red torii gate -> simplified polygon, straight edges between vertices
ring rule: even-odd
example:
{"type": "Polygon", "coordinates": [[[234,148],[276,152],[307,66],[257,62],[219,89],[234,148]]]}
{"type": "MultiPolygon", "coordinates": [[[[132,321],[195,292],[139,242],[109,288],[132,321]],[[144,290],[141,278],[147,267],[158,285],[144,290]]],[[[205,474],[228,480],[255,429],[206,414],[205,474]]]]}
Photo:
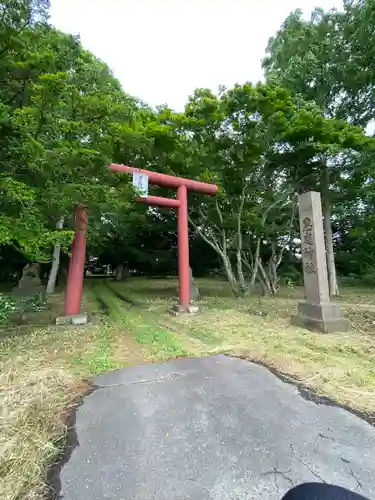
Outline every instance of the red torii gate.
{"type": "MultiPolygon", "coordinates": [[[[190,303],[189,247],[188,242],[188,213],[187,192],[191,191],[214,196],[218,191],[218,185],[201,182],[160,173],[117,164],[112,164],[108,167],[115,172],[131,174],[137,173],[146,175],[150,184],[177,189],[177,199],[154,196],[138,197],[136,201],[150,205],[174,208],[178,208],[178,259],[179,281],[179,302],[180,310],[187,310],[190,303]]],[[[86,239],[88,220],[88,212],[87,207],[78,207],[76,211],[76,230],[72,248],[72,255],[69,266],[64,313],[65,317],[70,318],[80,315],[81,302],[83,289],[84,268],[86,249],[86,239]]]]}

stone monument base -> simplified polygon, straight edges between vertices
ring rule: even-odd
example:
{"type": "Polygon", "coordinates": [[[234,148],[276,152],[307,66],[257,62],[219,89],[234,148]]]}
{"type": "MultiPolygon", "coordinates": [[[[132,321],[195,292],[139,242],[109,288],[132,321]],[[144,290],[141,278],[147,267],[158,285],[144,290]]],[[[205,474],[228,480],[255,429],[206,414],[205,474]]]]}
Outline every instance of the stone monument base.
{"type": "Polygon", "coordinates": [[[195,304],[189,304],[191,305],[185,307],[178,304],[175,304],[170,311],[170,313],[177,316],[183,314],[197,314],[201,312],[199,306],[195,304]]]}
{"type": "Polygon", "coordinates": [[[86,312],[81,314],[68,316],[61,316],[56,318],[56,325],[70,325],[68,324],[77,325],[83,325],[87,324],[88,320],[88,316],[86,312]]]}
{"type": "Polygon", "coordinates": [[[329,333],[341,331],[347,331],[348,327],[348,321],[342,318],[339,305],[335,303],[309,304],[304,302],[298,304],[298,315],[293,315],[291,318],[291,325],[299,326],[314,331],[318,331],[322,333],[329,333]]]}

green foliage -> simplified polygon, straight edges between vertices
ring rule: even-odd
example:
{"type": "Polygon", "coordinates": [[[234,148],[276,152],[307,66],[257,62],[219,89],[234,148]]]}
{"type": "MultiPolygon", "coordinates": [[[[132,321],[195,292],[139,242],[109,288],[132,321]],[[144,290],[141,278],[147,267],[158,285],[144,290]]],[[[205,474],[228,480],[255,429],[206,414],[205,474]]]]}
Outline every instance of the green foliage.
{"type": "Polygon", "coordinates": [[[40,293],[32,297],[22,298],[17,300],[13,297],[4,293],[0,293],[0,325],[4,325],[8,323],[10,318],[12,314],[22,314],[26,312],[39,312],[43,311],[47,307],[46,302],[44,298],[40,293]]]}
{"type": "Polygon", "coordinates": [[[248,292],[247,278],[259,278],[257,268],[265,275],[266,289],[271,293],[276,293],[278,280],[276,271],[282,260],[282,255],[288,240],[299,233],[295,215],[295,193],[320,188],[323,158],[335,161],[345,152],[370,150],[373,146],[373,141],[365,135],[361,129],[340,120],[327,118],[317,105],[292,95],[285,89],[272,85],[259,84],[255,86],[249,83],[230,89],[221,89],[218,95],[204,89],[198,89],[188,102],[184,113],[174,114],[164,109],[159,118],[165,126],[165,132],[174,140],[175,150],[169,159],[176,173],[219,184],[221,190],[215,198],[191,196],[189,204],[192,224],[206,241],[220,255],[235,294],[241,295],[248,292]]]}
{"type": "Polygon", "coordinates": [[[0,325],[3,325],[7,323],[11,314],[13,314],[16,310],[16,305],[14,299],[8,295],[1,293],[0,294],[0,325]]]}
{"type": "Polygon", "coordinates": [[[131,191],[127,186],[127,178],[117,179],[106,167],[120,148],[135,154],[148,147],[139,118],[138,103],[124,93],[106,65],[83,49],[78,39],[58,31],[42,21],[46,14],[48,2],[14,1],[4,3],[6,12],[2,18],[4,28],[0,33],[0,45],[4,47],[0,54],[0,75],[2,83],[0,97],[0,244],[14,245],[30,259],[44,261],[50,258],[52,245],[58,244],[67,250],[73,237],[71,227],[55,230],[56,221],[65,216],[69,227],[75,204],[89,204],[91,218],[100,217],[111,205],[114,209],[128,210],[131,191]]]}
{"type": "Polygon", "coordinates": [[[275,36],[270,39],[263,64],[267,81],[284,87],[319,106],[327,116],[343,119],[348,123],[359,125],[358,133],[350,133],[351,140],[347,135],[343,145],[351,143],[351,149],[330,148],[324,156],[315,160],[316,173],[325,165],[330,167],[324,182],[315,175],[306,177],[306,168],[301,169],[307,187],[322,187],[324,198],[332,213],[334,245],[339,273],[354,273],[363,274],[375,264],[375,254],[372,243],[373,222],[371,217],[374,206],[374,152],[373,139],[367,138],[364,133],[373,129],[375,86],[375,68],[372,48],[375,42],[373,26],[375,15],[375,3],[371,0],[345,0],[343,11],[315,9],[308,20],[303,19],[301,10],[297,10],[288,16],[275,36]]]}
{"type": "Polygon", "coordinates": [[[47,306],[45,298],[40,294],[33,295],[35,296],[23,298],[17,302],[16,307],[16,311],[20,313],[29,312],[40,312],[46,309],[47,306]]]}
{"type": "MultiPolygon", "coordinates": [[[[159,274],[175,273],[177,256],[176,215],[174,211],[135,206],[130,176],[113,173],[106,168],[110,162],[121,163],[219,184],[219,194],[213,198],[189,194],[192,268],[202,274],[218,268],[218,262],[231,272],[232,288],[240,295],[246,293],[255,276],[272,293],[277,292],[279,267],[286,280],[299,281],[298,264],[289,257],[297,248],[293,242],[299,233],[296,211],[296,194],[310,189],[322,191],[326,220],[331,214],[339,272],[363,273],[375,265],[375,250],[372,245],[373,211],[375,204],[374,140],[365,134],[364,127],[373,119],[375,70],[373,54],[375,6],[373,0],[345,1],[343,12],[315,10],[306,22],[299,10],[290,15],[269,43],[263,64],[268,84],[253,85],[248,83],[214,93],[208,89],[197,89],[181,114],[163,105],[154,110],[125,93],[106,65],[82,47],[79,38],[60,32],[48,24],[49,0],[7,0],[0,3],[0,256],[3,267],[0,279],[13,278],[25,260],[50,263],[53,245],[59,245],[67,255],[74,233],[73,208],[83,204],[89,206],[88,250],[91,261],[114,268],[124,266],[133,272],[159,274]],[[20,260],[11,263],[14,251],[20,252],[20,260]],[[56,222],[63,219],[63,227],[56,230],[56,222]],[[292,267],[298,275],[292,278],[292,267]]],[[[150,187],[150,193],[162,196],[175,196],[172,189],[150,187]]]]}

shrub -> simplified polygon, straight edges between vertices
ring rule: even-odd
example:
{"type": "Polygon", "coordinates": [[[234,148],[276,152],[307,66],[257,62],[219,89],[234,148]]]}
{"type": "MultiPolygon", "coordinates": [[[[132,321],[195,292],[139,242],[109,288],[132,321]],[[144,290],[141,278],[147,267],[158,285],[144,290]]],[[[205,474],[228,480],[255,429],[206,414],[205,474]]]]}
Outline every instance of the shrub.
{"type": "Polygon", "coordinates": [[[0,324],[4,325],[8,323],[10,315],[16,310],[16,304],[14,299],[8,295],[0,293],[0,324]]]}

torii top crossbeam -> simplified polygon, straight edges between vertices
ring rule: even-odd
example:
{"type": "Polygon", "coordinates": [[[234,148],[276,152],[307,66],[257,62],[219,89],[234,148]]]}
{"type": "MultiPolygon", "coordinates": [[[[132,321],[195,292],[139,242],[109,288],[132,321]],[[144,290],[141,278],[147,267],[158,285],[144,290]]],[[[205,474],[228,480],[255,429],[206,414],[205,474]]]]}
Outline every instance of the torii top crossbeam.
{"type": "Polygon", "coordinates": [[[185,185],[189,191],[210,195],[215,195],[218,191],[218,186],[216,185],[193,180],[169,175],[152,171],[116,164],[112,164],[108,166],[113,171],[131,174],[134,173],[141,173],[147,175],[149,179],[149,183],[160,186],[175,188],[185,185]]]}

